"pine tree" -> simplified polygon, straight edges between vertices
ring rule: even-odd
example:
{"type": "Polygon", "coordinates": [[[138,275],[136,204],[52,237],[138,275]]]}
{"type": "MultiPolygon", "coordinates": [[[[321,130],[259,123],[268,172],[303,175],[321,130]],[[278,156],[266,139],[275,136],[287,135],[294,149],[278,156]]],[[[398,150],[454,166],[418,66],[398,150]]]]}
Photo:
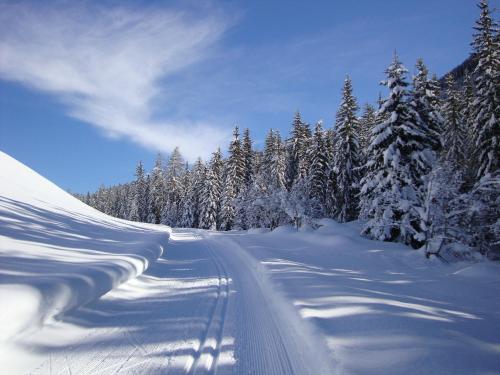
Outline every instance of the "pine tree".
{"type": "MultiPolygon", "coordinates": [[[[317,217],[321,217],[325,215],[326,211],[327,191],[329,164],[325,134],[322,127],[322,122],[318,121],[315,127],[315,130],[312,139],[311,149],[309,153],[310,162],[309,168],[307,188],[314,208],[312,214],[317,217]]],[[[304,202],[300,205],[305,207],[304,202]]]]}
{"type": "Polygon", "coordinates": [[[161,154],[158,154],[155,164],[155,166],[152,171],[151,174],[149,193],[150,214],[151,218],[149,222],[157,224],[160,223],[162,214],[165,207],[166,190],[162,158],[161,154]]]}
{"type": "Polygon", "coordinates": [[[466,206],[461,198],[460,188],[463,184],[463,174],[450,162],[442,157],[426,180],[427,184],[423,205],[423,217],[425,222],[426,248],[427,257],[432,254],[444,259],[451,248],[446,245],[460,243],[465,244],[469,242],[466,236],[462,223],[466,206]]]}
{"type": "Polygon", "coordinates": [[[481,13],[474,29],[476,30],[472,44],[478,63],[474,71],[475,79],[476,99],[474,103],[474,142],[475,176],[477,181],[488,174],[498,171],[500,156],[500,128],[499,124],[500,114],[500,87],[499,68],[500,64],[498,26],[492,17],[491,11],[486,0],[481,0],[478,5],[481,13]]]}
{"type": "Polygon", "coordinates": [[[327,158],[327,174],[326,191],[325,212],[326,216],[330,217],[334,217],[335,209],[335,203],[334,199],[336,187],[335,173],[333,169],[333,162],[335,146],[335,141],[337,136],[334,129],[327,129],[325,136],[325,142],[327,158]]]}
{"type": "Polygon", "coordinates": [[[180,225],[182,216],[181,200],[184,193],[183,189],[182,178],[185,171],[185,163],[181,154],[180,153],[178,148],[176,147],[170,156],[167,166],[165,177],[166,199],[161,221],[164,224],[174,227],[180,225]]]}
{"type": "Polygon", "coordinates": [[[393,61],[386,71],[387,79],[383,84],[389,88],[390,92],[389,96],[384,102],[380,110],[382,116],[388,119],[375,127],[373,131],[373,139],[369,149],[369,157],[366,167],[367,172],[361,182],[361,217],[368,219],[362,233],[371,238],[381,240],[402,242],[417,247],[421,246],[426,238],[423,234],[425,225],[420,217],[421,207],[423,199],[422,177],[429,168],[428,151],[424,146],[428,133],[418,124],[418,116],[409,100],[408,84],[405,78],[407,71],[395,54],[393,61]]]}
{"type": "MultiPolygon", "coordinates": [[[[441,101],[441,85],[435,73],[434,72],[432,76],[428,83],[428,91],[427,95],[429,103],[431,108],[435,113],[439,114],[442,106],[441,101]]],[[[438,127],[434,130],[439,134],[442,129],[438,127]]],[[[437,119],[442,123],[445,120],[441,119],[437,119]]]]}
{"type": "Polygon", "coordinates": [[[284,190],[286,183],[286,161],[285,148],[280,135],[279,131],[275,131],[273,139],[274,140],[273,145],[272,154],[273,152],[272,167],[272,174],[274,181],[274,188],[284,190]]]}
{"type": "Polygon", "coordinates": [[[253,197],[257,199],[253,203],[257,204],[260,226],[274,228],[284,223],[287,214],[283,210],[283,203],[286,197],[286,181],[285,148],[282,142],[280,133],[271,129],[268,133],[265,142],[265,147],[263,152],[262,161],[257,178],[252,191],[253,197]]]}
{"type": "Polygon", "coordinates": [[[464,139],[467,137],[463,127],[464,122],[462,116],[460,98],[459,93],[455,86],[455,81],[452,75],[448,74],[446,77],[446,99],[443,110],[446,121],[445,126],[444,136],[443,138],[444,142],[443,157],[446,162],[451,164],[456,171],[463,167],[465,162],[464,145],[464,139]]]}
{"type": "Polygon", "coordinates": [[[338,221],[343,222],[349,221],[355,219],[358,213],[358,201],[357,196],[359,188],[360,170],[362,160],[361,155],[361,151],[358,140],[358,135],[359,123],[356,114],[358,107],[355,97],[353,96],[351,79],[347,77],[344,82],[342,93],[342,101],[336,117],[336,128],[337,140],[335,144],[333,160],[333,170],[335,174],[336,185],[336,189],[334,193],[335,211],[334,215],[338,221]]]}
{"type": "Polygon", "coordinates": [[[185,184],[185,191],[181,203],[182,211],[181,222],[181,226],[191,228],[198,228],[200,221],[200,203],[203,191],[204,183],[206,176],[206,170],[205,166],[200,158],[198,158],[193,167],[188,173],[185,184]]]}
{"type": "Polygon", "coordinates": [[[245,230],[249,228],[249,221],[247,211],[249,208],[250,190],[254,181],[256,169],[255,154],[253,147],[249,129],[247,127],[244,132],[242,147],[244,163],[244,185],[235,200],[235,220],[234,227],[240,229],[245,230]]]}
{"type": "Polygon", "coordinates": [[[147,185],[144,168],[142,162],[139,162],[137,166],[135,175],[136,179],[133,185],[133,198],[130,216],[131,220],[136,221],[142,222],[146,221],[148,212],[147,189],[147,185]]]}
{"type": "Polygon", "coordinates": [[[287,142],[287,164],[286,162],[287,169],[286,173],[287,183],[287,188],[290,189],[294,183],[300,179],[304,179],[307,177],[308,165],[307,154],[311,136],[311,132],[308,124],[303,121],[299,111],[296,111],[292,125],[291,135],[287,142]]]}
{"type": "Polygon", "coordinates": [[[254,152],[252,148],[252,141],[250,136],[250,132],[247,127],[244,132],[243,140],[242,145],[243,158],[244,162],[244,181],[245,189],[249,188],[252,182],[254,170],[254,152]]]}
{"type": "Polygon", "coordinates": [[[200,200],[200,221],[199,228],[208,229],[214,230],[218,228],[218,223],[222,191],[222,156],[220,150],[216,150],[213,154],[209,167],[207,169],[200,200]]]}
{"type": "Polygon", "coordinates": [[[413,80],[413,103],[419,119],[422,123],[420,127],[428,132],[427,141],[432,150],[437,153],[441,151],[442,147],[441,138],[441,134],[443,130],[443,119],[440,112],[439,93],[439,83],[435,80],[428,80],[428,70],[422,59],[418,59],[416,64],[417,74],[413,80]]]}
{"type": "Polygon", "coordinates": [[[229,148],[229,156],[226,164],[225,179],[225,183],[222,200],[221,217],[221,229],[225,230],[229,230],[233,228],[235,215],[235,199],[238,195],[244,184],[244,161],[241,143],[239,136],[239,128],[236,126],[233,132],[233,138],[229,148]]]}
{"type": "Polygon", "coordinates": [[[467,196],[468,208],[466,218],[466,226],[462,226],[469,231],[471,239],[470,243],[476,250],[492,259],[500,259],[500,221],[498,213],[500,212],[500,169],[490,173],[481,178],[473,187],[467,196]]]}
{"type": "Polygon", "coordinates": [[[367,149],[371,143],[371,134],[373,129],[377,123],[377,116],[375,108],[370,104],[366,103],[363,109],[363,113],[359,121],[359,128],[358,135],[360,147],[364,155],[368,154],[367,153],[367,149]]]}
{"type": "Polygon", "coordinates": [[[467,69],[465,72],[463,85],[460,95],[460,101],[461,115],[463,123],[464,134],[464,152],[466,163],[464,178],[466,182],[470,184],[471,181],[475,180],[475,172],[473,171],[474,163],[473,157],[474,145],[474,103],[475,99],[474,84],[472,76],[467,69]]]}
{"type": "MultiPolygon", "coordinates": [[[[271,194],[269,196],[268,207],[270,227],[274,228],[285,223],[286,221],[286,214],[284,211],[283,206],[286,201],[286,155],[285,146],[282,141],[279,131],[275,131],[273,138],[274,139],[272,152],[273,154],[271,171],[272,175],[270,190],[271,194]]],[[[305,166],[308,164],[302,164],[305,166]]]]}

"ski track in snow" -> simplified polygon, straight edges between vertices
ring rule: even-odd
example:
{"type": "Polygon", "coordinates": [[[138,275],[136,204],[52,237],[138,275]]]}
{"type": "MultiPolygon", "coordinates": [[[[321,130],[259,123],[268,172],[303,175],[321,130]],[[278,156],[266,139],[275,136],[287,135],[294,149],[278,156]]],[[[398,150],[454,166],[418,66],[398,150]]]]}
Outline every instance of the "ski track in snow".
{"type": "Polygon", "coordinates": [[[142,275],[112,291],[97,301],[65,315],[63,319],[24,339],[24,343],[39,354],[39,363],[31,367],[27,374],[146,374],[150,373],[198,375],[207,374],[333,374],[328,358],[320,358],[321,354],[328,356],[325,344],[309,334],[305,321],[301,320],[291,304],[284,301],[277,291],[273,292],[261,266],[232,240],[212,232],[179,229],[173,231],[166,253],[142,275]],[[53,339],[62,331],[69,332],[63,342],[53,339]],[[325,351],[317,347],[324,344],[325,351]]]}

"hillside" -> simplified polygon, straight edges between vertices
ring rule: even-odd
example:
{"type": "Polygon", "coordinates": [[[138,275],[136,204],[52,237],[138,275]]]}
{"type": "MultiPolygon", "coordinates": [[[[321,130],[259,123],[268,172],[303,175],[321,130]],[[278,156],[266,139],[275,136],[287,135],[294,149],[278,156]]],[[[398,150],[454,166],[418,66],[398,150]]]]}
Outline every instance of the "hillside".
{"type": "MultiPolygon", "coordinates": [[[[152,261],[156,260],[163,252],[169,236],[169,228],[128,222],[105,215],[84,204],[30,169],[4,153],[0,151],[0,298],[2,305],[0,316],[0,346],[32,333],[47,323],[62,316],[68,311],[94,300],[124,282],[142,273],[152,261]]],[[[0,363],[8,358],[5,351],[0,351],[0,363]]]]}

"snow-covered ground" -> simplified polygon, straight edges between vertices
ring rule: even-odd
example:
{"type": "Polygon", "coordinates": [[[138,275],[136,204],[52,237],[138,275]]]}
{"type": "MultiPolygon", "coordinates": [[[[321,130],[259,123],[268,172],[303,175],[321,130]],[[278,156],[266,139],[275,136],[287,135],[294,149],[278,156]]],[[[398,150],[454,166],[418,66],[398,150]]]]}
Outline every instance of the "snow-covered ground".
{"type": "Polygon", "coordinates": [[[0,367],[9,373],[62,374],[160,373],[179,374],[489,374],[500,373],[500,266],[491,262],[446,265],[400,245],[366,240],[359,237],[357,224],[340,225],[330,220],[322,220],[319,230],[297,232],[285,226],[272,232],[260,231],[221,233],[190,229],[174,229],[126,222],[103,215],[84,205],[5,154],[0,154],[0,338],[0,367]]]}
{"type": "Polygon", "coordinates": [[[227,235],[266,267],[273,281],[295,307],[302,318],[312,323],[326,340],[339,373],[354,374],[500,374],[500,265],[490,262],[473,264],[467,263],[446,265],[435,259],[430,261],[418,252],[397,244],[372,241],[358,237],[359,227],[355,224],[339,224],[331,220],[322,220],[323,227],[314,232],[294,232],[286,228],[279,228],[277,233],[259,234],[227,235]]]}
{"type": "Polygon", "coordinates": [[[21,349],[12,345],[16,340],[30,335],[41,327],[63,316],[68,312],[96,299],[124,282],[140,274],[162,254],[169,237],[170,228],[128,222],[107,216],[87,206],[30,169],[4,153],[0,153],[0,368],[11,368],[10,373],[16,372],[10,367],[19,362],[24,365],[25,357],[18,355],[21,349]]]}

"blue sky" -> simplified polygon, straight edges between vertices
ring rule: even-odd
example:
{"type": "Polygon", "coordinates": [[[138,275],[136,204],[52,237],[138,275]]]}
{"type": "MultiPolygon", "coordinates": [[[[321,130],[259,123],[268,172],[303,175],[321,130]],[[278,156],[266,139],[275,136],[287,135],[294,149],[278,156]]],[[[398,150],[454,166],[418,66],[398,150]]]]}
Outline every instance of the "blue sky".
{"type": "Polygon", "coordinates": [[[326,127],[331,127],[339,103],[341,86],[346,74],[350,75],[360,104],[375,101],[382,88],[378,85],[395,49],[411,73],[417,57],[422,57],[432,72],[440,76],[463,61],[470,53],[472,26],[478,14],[474,0],[294,1],[192,1],[93,2],[0,2],[0,148],[64,188],[79,192],[94,190],[102,183],[107,185],[132,180],[136,162],[141,159],[149,169],[158,150],[167,155],[177,144],[189,161],[200,155],[206,157],[218,144],[225,148],[234,124],[250,128],[258,146],[269,128],[277,128],[286,136],[294,113],[298,108],[310,124],[322,119],[326,127]]]}

